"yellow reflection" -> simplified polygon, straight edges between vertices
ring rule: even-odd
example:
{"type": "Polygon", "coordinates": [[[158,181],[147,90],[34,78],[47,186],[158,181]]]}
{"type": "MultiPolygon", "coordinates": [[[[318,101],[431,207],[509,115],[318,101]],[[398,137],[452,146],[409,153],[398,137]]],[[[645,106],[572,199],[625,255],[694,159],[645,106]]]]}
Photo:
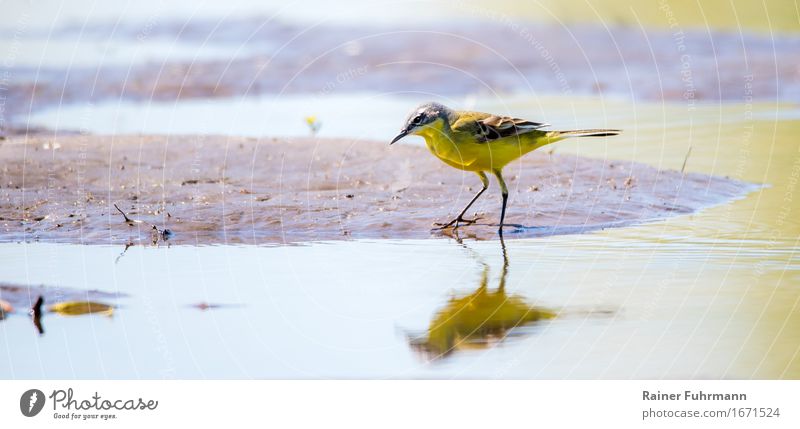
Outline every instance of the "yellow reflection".
{"type": "Polygon", "coordinates": [[[111,316],[113,312],[113,307],[109,305],[95,302],[85,301],[71,301],[67,302],[63,302],[52,305],[47,309],[52,312],[67,316],[76,316],[80,315],[98,313],[111,316]]]}
{"type": "Polygon", "coordinates": [[[433,359],[444,357],[458,350],[488,347],[504,339],[512,329],[555,317],[555,311],[529,305],[523,296],[507,294],[505,287],[509,264],[504,241],[500,239],[504,261],[498,288],[492,292],[489,287],[489,265],[485,263],[478,288],[468,295],[451,297],[445,306],[439,310],[430,324],[425,337],[412,340],[412,347],[433,359]]]}

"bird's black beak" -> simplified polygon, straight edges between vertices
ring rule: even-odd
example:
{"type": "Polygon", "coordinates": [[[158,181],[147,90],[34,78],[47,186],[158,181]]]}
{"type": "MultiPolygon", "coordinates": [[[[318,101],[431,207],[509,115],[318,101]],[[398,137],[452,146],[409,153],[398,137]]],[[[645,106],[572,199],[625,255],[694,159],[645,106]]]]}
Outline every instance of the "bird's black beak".
{"type": "Polygon", "coordinates": [[[406,128],[405,130],[403,130],[390,142],[390,146],[391,145],[403,138],[409,134],[409,132],[406,128]]]}

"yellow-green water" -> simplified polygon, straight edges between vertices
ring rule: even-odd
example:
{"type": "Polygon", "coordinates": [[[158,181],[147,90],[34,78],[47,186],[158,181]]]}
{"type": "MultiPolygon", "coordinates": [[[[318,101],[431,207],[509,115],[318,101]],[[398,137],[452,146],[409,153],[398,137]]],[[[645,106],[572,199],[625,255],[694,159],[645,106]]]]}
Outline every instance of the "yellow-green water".
{"type": "Polygon", "coordinates": [[[584,0],[569,2],[554,0],[541,0],[525,2],[510,0],[491,1],[478,0],[469,4],[479,5],[487,10],[497,11],[529,20],[547,21],[564,24],[587,23],[600,23],[610,26],[620,25],[624,26],[666,28],[676,25],[685,28],[714,29],[738,32],[753,32],[768,33],[800,31],[800,9],[795,1],[707,0],[703,1],[687,0],[659,0],[640,2],[632,2],[624,0],[584,0]]]}
{"type": "Polygon", "coordinates": [[[643,260],[639,272],[660,284],[674,284],[678,274],[694,278],[681,286],[664,288],[654,294],[652,305],[677,320],[701,320],[687,339],[688,344],[736,344],[734,358],[729,364],[730,370],[765,378],[800,377],[800,259],[797,254],[800,237],[800,138],[800,120],[781,120],[787,115],[797,117],[797,106],[763,103],[759,105],[737,104],[706,106],[690,111],[681,107],[641,106],[627,114],[629,123],[638,123],[635,137],[628,136],[627,145],[609,145],[605,148],[572,145],[564,148],[588,155],[637,160],[667,168],[680,168],[688,145],[692,148],[686,169],[768,185],[742,200],[657,224],[602,232],[610,240],[633,236],[652,242],[653,252],[674,251],[679,257],[671,267],[651,267],[643,260]],[[674,299],[682,303],[676,308],[663,308],[658,299],[674,299]]]}

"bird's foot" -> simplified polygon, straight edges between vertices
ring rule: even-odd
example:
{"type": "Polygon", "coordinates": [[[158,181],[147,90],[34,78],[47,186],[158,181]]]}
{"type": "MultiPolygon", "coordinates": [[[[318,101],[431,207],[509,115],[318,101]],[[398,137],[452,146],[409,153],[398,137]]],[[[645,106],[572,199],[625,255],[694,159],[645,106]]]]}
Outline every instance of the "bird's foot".
{"type": "Polygon", "coordinates": [[[462,217],[457,217],[459,218],[454,219],[447,223],[434,223],[435,228],[433,230],[441,230],[446,229],[451,227],[455,229],[462,225],[459,224],[467,224],[467,225],[476,223],[481,217],[477,216],[472,219],[466,219],[462,217]]]}

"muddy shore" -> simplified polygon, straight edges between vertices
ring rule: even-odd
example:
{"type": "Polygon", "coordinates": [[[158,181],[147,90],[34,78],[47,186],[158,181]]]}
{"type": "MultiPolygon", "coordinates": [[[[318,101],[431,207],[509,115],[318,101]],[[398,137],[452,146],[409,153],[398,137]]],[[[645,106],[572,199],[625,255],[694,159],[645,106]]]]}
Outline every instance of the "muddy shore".
{"type": "MultiPolygon", "coordinates": [[[[432,230],[432,223],[451,220],[479,188],[479,180],[471,173],[457,171],[438,162],[423,147],[337,139],[262,139],[204,136],[77,136],[51,138],[23,137],[6,140],[0,146],[2,164],[0,194],[0,240],[87,243],[148,243],[201,244],[234,243],[267,244],[360,238],[425,238],[442,234],[432,230]],[[135,222],[128,224],[113,205],[117,204],[135,222]],[[172,235],[156,234],[153,226],[162,232],[167,228],[172,235]]],[[[507,228],[507,238],[583,232],[688,213],[741,196],[752,189],[752,185],[723,178],[654,169],[642,164],[598,160],[536,152],[505,168],[511,193],[507,222],[519,226],[507,228]]],[[[498,186],[494,182],[472,211],[484,217],[478,224],[462,228],[461,235],[484,239],[495,237],[500,205],[498,186]]]]}

